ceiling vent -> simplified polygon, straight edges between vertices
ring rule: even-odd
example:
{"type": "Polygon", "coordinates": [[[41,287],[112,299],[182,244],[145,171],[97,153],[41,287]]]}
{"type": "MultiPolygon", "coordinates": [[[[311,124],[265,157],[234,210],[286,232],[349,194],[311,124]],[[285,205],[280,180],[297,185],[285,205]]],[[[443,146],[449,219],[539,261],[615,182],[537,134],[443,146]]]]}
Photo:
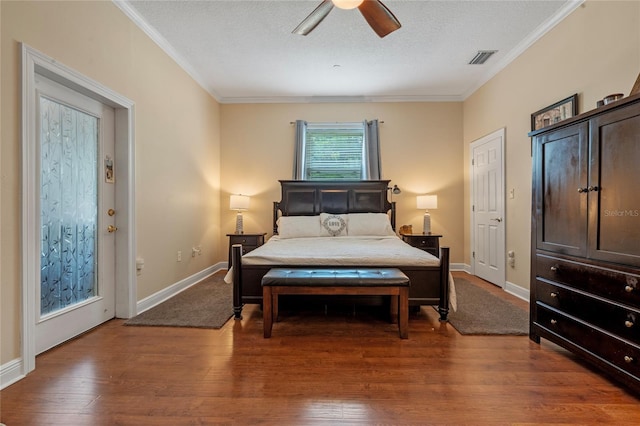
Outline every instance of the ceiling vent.
{"type": "Polygon", "coordinates": [[[474,58],[469,62],[469,64],[476,65],[481,65],[485,63],[491,56],[497,52],[497,50],[480,50],[482,51],[478,51],[474,58]]]}

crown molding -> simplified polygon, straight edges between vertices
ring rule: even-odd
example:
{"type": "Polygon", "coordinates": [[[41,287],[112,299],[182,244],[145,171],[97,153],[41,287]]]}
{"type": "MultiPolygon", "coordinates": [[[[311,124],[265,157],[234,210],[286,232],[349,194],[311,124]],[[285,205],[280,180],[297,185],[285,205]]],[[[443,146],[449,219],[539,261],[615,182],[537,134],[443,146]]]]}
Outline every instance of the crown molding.
{"type": "Polygon", "coordinates": [[[453,96],[443,95],[441,96],[324,96],[276,97],[237,97],[223,98],[219,99],[219,103],[226,104],[277,103],[390,103],[395,102],[399,103],[416,102],[460,102],[465,99],[461,96],[453,96]]]}

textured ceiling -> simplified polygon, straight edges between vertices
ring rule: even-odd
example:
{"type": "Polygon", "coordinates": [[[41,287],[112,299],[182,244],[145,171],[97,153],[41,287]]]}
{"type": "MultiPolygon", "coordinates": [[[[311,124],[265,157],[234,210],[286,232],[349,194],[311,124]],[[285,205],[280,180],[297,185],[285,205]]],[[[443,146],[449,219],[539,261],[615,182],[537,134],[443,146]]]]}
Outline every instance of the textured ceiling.
{"type": "Polygon", "coordinates": [[[511,1],[507,0],[479,1],[384,0],[385,4],[401,22],[402,28],[381,39],[370,28],[358,10],[334,9],[308,37],[290,33],[321,1],[295,0],[123,1],[115,0],[118,5],[208,91],[222,103],[251,102],[377,101],[463,100],[578,6],[582,1],[552,0],[511,1]],[[499,50],[483,65],[468,65],[478,50],[499,50]]]}

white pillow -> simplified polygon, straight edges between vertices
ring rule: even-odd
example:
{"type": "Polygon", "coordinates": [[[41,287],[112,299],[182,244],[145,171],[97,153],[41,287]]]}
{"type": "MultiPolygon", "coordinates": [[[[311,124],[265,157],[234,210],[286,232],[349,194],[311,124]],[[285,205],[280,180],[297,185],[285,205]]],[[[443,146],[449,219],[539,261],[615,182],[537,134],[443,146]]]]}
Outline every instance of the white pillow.
{"type": "Polygon", "coordinates": [[[316,216],[281,216],[277,221],[278,234],[280,238],[291,238],[314,237],[318,237],[321,235],[320,222],[320,218],[317,214],[316,216]]]}
{"type": "Polygon", "coordinates": [[[390,222],[389,217],[386,213],[353,213],[348,215],[348,236],[384,236],[395,235],[390,222]]]}
{"type": "Polygon", "coordinates": [[[339,215],[335,214],[321,213],[320,216],[321,232],[321,236],[328,236],[332,237],[339,236],[347,236],[347,215],[339,215]]]}

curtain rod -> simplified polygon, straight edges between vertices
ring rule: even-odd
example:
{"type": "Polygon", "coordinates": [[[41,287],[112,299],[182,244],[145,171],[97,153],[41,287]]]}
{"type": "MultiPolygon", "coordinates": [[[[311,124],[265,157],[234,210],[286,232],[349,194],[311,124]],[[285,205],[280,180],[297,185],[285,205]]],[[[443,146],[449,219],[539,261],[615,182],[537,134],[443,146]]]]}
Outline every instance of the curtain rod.
{"type": "MultiPolygon", "coordinates": [[[[296,123],[297,122],[294,121],[290,122],[290,125],[295,125],[296,123]]],[[[379,120],[379,124],[383,124],[386,122],[379,120]]],[[[338,123],[340,122],[336,122],[334,123],[338,123]]]]}

